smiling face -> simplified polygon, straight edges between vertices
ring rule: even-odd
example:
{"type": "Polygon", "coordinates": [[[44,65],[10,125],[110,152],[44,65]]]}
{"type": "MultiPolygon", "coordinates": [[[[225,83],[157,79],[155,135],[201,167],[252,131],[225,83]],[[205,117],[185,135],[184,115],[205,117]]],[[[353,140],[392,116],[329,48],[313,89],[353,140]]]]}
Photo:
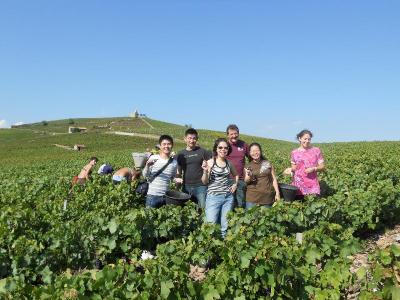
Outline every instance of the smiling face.
{"type": "Polygon", "coordinates": [[[305,149],[309,148],[311,145],[311,136],[307,133],[306,133],[303,135],[298,139],[300,143],[300,146],[305,149]]]}
{"type": "Polygon", "coordinates": [[[197,135],[193,134],[187,134],[184,139],[186,143],[186,145],[188,149],[194,149],[196,146],[198,138],[197,135]]]}
{"type": "Polygon", "coordinates": [[[229,142],[229,143],[234,144],[236,144],[238,140],[239,136],[239,132],[238,131],[233,129],[229,129],[227,134],[227,138],[229,142]]]}
{"type": "Polygon", "coordinates": [[[218,143],[216,151],[219,158],[224,158],[228,155],[228,151],[229,149],[228,144],[224,141],[222,141],[218,143]]]}
{"type": "Polygon", "coordinates": [[[258,161],[260,159],[261,155],[261,151],[260,149],[257,145],[254,145],[249,149],[249,153],[252,159],[256,161],[258,161]]]}
{"type": "Polygon", "coordinates": [[[160,146],[160,154],[162,154],[168,156],[170,155],[172,150],[173,145],[170,140],[165,139],[161,141],[160,146]]]}

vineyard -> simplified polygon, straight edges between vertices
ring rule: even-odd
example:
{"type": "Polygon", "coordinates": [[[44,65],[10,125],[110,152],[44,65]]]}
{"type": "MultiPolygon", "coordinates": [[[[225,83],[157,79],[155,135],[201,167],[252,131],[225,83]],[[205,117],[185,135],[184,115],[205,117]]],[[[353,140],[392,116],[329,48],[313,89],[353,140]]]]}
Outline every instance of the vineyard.
{"type": "MultiPolygon", "coordinates": [[[[158,209],[145,209],[144,200],[133,193],[134,187],[124,183],[114,187],[110,177],[95,174],[86,186],[75,186],[67,209],[63,211],[63,203],[70,188],[71,179],[81,168],[89,156],[97,155],[101,162],[111,162],[115,168],[132,165],[131,152],[138,152],[154,146],[154,140],[135,137],[116,136],[97,131],[79,134],[52,134],[51,122],[46,126],[38,124],[17,129],[0,130],[0,298],[5,299],[352,299],[400,299],[400,248],[397,243],[368,252],[368,264],[352,270],[353,258],[358,253],[365,252],[367,242],[373,234],[382,234],[400,223],[400,142],[336,143],[319,145],[326,160],[327,171],[320,176],[323,198],[308,197],[302,202],[279,202],[270,209],[254,208],[249,211],[240,210],[230,213],[228,234],[223,241],[220,237],[218,226],[203,223],[203,212],[190,202],[183,207],[165,206],[158,209]],[[85,142],[88,150],[77,152],[54,148],[53,143],[73,144],[85,142]],[[144,250],[155,256],[143,259],[144,250]],[[296,239],[300,232],[303,240],[296,239]]],[[[246,142],[258,141],[279,174],[289,165],[290,152],[297,144],[242,135],[246,142]]],[[[185,127],[154,121],[153,134],[170,133],[176,138],[182,138],[185,127]]],[[[200,134],[200,145],[210,148],[214,138],[224,133],[202,130],[200,134]]],[[[185,146],[178,142],[173,146],[176,151],[185,146]]],[[[288,182],[288,178],[279,175],[280,182],[288,182]]]]}

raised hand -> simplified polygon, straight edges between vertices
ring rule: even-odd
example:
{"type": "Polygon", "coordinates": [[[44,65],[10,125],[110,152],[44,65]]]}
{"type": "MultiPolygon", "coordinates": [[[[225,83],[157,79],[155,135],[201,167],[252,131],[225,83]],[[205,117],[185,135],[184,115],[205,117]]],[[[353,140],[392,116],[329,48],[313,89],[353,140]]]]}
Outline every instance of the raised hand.
{"type": "Polygon", "coordinates": [[[308,174],[315,172],[316,172],[316,167],[310,167],[305,169],[305,173],[308,174]]]}
{"type": "Polygon", "coordinates": [[[183,183],[183,179],[181,178],[176,177],[172,180],[177,184],[182,184],[183,183]]]}
{"type": "Polygon", "coordinates": [[[148,167],[154,165],[154,163],[158,160],[156,159],[149,159],[146,163],[146,164],[148,167]]]}
{"type": "Polygon", "coordinates": [[[292,168],[288,167],[290,168],[286,168],[283,172],[284,175],[290,175],[288,176],[292,175],[292,168]]]}
{"type": "Polygon", "coordinates": [[[202,164],[201,168],[202,166],[203,171],[207,171],[208,169],[208,165],[206,160],[203,160],[202,164]]]}
{"type": "Polygon", "coordinates": [[[251,168],[245,168],[245,170],[246,176],[252,177],[250,176],[252,176],[252,172],[251,168]]]}

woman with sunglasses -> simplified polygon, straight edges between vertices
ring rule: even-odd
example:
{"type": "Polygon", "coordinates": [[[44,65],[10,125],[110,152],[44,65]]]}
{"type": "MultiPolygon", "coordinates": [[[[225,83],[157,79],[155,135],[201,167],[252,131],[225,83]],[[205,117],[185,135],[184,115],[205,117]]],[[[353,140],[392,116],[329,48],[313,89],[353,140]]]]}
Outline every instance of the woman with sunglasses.
{"type": "Polygon", "coordinates": [[[237,188],[239,177],[234,167],[227,159],[227,155],[229,155],[232,150],[231,146],[225,138],[220,138],[215,141],[213,149],[213,158],[203,162],[202,166],[203,170],[202,182],[208,186],[207,192],[205,214],[206,212],[206,222],[213,223],[221,225],[221,233],[222,237],[225,237],[228,227],[227,213],[233,209],[234,200],[233,195],[237,188]],[[235,180],[232,182],[231,177],[235,180]]]}
{"type": "Polygon", "coordinates": [[[274,202],[280,199],[280,196],[278,184],[272,164],[263,156],[261,145],[257,143],[252,143],[249,147],[249,163],[244,170],[245,175],[244,179],[247,184],[246,195],[246,209],[249,209],[257,205],[260,206],[271,207],[274,202]]]}

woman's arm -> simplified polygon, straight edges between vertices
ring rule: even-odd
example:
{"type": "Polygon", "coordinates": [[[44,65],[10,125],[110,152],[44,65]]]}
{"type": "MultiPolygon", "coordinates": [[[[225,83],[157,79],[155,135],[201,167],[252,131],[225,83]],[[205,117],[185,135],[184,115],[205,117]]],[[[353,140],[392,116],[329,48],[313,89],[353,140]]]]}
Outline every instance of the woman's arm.
{"type": "Polygon", "coordinates": [[[244,168],[243,173],[245,174],[244,179],[245,182],[248,183],[251,181],[251,170],[248,168],[244,168]]]}
{"type": "Polygon", "coordinates": [[[203,160],[202,166],[203,172],[202,178],[201,179],[203,184],[207,185],[209,182],[209,174],[212,166],[211,161],[212,163],[212,159],[211,159],[207,161],[203,160]]]}
{"type": "Polygon", "coordinates": [[[271,165],[271,172],[273,180],[273,186],[276,194],[275,195],[275,200],[279,200],[280,198],[280,193],[277,179],[275,173],[274,169],[271,165]]]}
{"type": "Polygon", "coordinates": [[[297,165],[293,162],[291,162],[291,167],[285,169],[283,173],[284,175],[288,175],[293,176],[295,171],[296,171],[297,165]]]}
{"type": "Polygon", "coordinates": [[[324,163],[322,163],[318,164],[316,167],[312,167],[305,169],[305,172],[308,174],[313,172],[317,172],[322,171],[326,168],[325,167],[324,163]]]}
{"type": "Polygon", "coordinates": [[[309,173],[323,171],[325,170],[324,159],[320,149],[316,147],[312,149],[316,152],[315,164],[317,165],[315,167],[311,167],[306,169],[305,171],[307,174],[309,173]]]}
{"type": "Polygon", "coordinates": [[[320,171],[324,171],[325,169],[325,165],[322,161],[322,163],[319,163],[316,168],[315,171],[318,171],[316,172],[320,171]]]}

